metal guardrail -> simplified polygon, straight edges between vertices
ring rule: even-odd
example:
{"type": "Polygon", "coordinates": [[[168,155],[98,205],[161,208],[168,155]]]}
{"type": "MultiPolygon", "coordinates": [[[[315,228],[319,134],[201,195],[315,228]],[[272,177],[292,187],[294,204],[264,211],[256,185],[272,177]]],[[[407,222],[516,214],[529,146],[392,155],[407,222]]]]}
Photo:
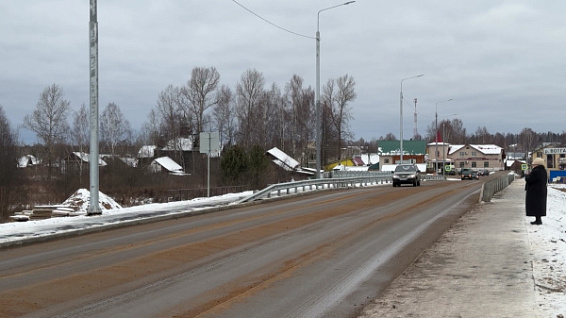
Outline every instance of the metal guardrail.
{"type": "MultiPolygon", "coordinates": [[[[344,188],[360,186],[366,186],[376,184],[383,184],[392,183],[392,172],[364,171],[335,171],[328,174],[329,178],[314,179],[276,184],[271,185],[266,188],[236,202],[237,203],[243,203],[263,199],[282,196],[301,192],[321,190],[335,188],[344,188]]],[[[445,180],[444,176],[431,175],[421,174],[422,180],[445,180]]]]}
{"type": "Polygon", "coordinates": [[[424,180],[445,180],[446,178],[446,177],[442,175],[422,174],[421,175],[421,179],[424,180]]]}
{"type": "MultiPolygon", "coordinates": [[[[391,178],[393,174],[391,171],[387,172],[373,171],[333,171],[335,172],[330,172],[329,177],[337,177],[341,178],[348,177],[363,177],[368,176],[379,177],[390,178],[389,182],[392,182],[391,178]]],[[[438,175],[426,174],[421,172],[421,180],[444,180],[447,178],[442,175],[438,175]]]]}
{"type": "Polygon", "coordinates": [[[249,202],[262,199],[308,191],[329,189],[336,188],[347,188],[359,186],[369,186],[367,185],[390,183],[392,179],[390,174],[387,175],[389,176],[379,175],[360,177],[332,178],[315,179],[300,181],[275,184],[271,185],[264,189],[238,201],[236,203],[240,203],[249,202]]]}
{"type": "Polygon", "coordinates": [[[485,182],[482,186],[481,194],[480,196],[480,200],[486,202],[490,202],[491,198],[493,198],[494,194],[502,190],[513,182],[515,178],[515,173],[510,173],[504,176],[485,182]]]}

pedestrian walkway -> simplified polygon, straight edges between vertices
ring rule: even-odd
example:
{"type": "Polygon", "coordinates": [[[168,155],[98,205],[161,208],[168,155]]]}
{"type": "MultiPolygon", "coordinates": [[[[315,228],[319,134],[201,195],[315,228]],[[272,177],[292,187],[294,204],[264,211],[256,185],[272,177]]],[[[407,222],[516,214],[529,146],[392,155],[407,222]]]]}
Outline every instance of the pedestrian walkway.
{"type": "Polygon", "coordinates": [[[466,214],[392,284],[383,295],[367,307],[361,317],[367,318],[402,317],[515,317],[543,317],[536,314],[536,292],[534,286],[530,252],[524,213],[524,179],[518,179],[505,189],[496,195],[492,202],[479,204],[478,207],[466,214]]]}

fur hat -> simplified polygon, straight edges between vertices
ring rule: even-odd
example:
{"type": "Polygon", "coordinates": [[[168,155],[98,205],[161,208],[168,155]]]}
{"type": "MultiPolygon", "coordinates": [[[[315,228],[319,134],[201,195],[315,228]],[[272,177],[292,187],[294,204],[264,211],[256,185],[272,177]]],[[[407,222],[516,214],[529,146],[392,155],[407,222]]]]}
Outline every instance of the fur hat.
{"type": "Polygon", "coordinates": [[[537,158],[533,160],[532,164],[540,165],[544,165],[544,160],[541,158],[537,158]]]}

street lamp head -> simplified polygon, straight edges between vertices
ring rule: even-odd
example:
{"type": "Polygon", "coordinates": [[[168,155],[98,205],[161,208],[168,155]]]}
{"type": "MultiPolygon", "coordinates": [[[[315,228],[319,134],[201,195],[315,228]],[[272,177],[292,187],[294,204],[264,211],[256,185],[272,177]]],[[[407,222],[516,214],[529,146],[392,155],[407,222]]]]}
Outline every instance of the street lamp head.
{"type": "Polygon", "coordinates": [[[420,74],[415,77],[423,77],[424,75],[425,74],[420,74]]]}
{"type": "Polygon", "coordinates": [[[453,99],[452,98],[450,99],[436,102],[436,108],[440,102],[441,103],[452,101],[453,99]]]}
{"type": "MultiPolygon", "coordinates": [[[[321,12],[339,7],[351,4],[357,1],[349,1],[344,3],[336,5],[330,7],[324,8],[318,11],[317,18],[317,34],[319,33],[320,15],[321,12]]],[[[317,40],[319,40],[319,37],[317,37],[317,40]]]]}

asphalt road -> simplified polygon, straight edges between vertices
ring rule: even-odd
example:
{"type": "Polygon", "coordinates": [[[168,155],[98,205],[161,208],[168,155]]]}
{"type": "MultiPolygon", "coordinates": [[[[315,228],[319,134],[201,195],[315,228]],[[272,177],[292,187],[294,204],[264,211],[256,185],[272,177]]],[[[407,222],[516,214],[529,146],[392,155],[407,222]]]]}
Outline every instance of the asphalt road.
{"type": "Polygon", "coordinates": [[[424,181],[421,187],[377,187],[330,191],[174,220],[141,225],[15,248],[0,250],[0,317],[326,317],[354,317],[420,254],[477,201],[481,184],[477,181],[424,181]]]}

